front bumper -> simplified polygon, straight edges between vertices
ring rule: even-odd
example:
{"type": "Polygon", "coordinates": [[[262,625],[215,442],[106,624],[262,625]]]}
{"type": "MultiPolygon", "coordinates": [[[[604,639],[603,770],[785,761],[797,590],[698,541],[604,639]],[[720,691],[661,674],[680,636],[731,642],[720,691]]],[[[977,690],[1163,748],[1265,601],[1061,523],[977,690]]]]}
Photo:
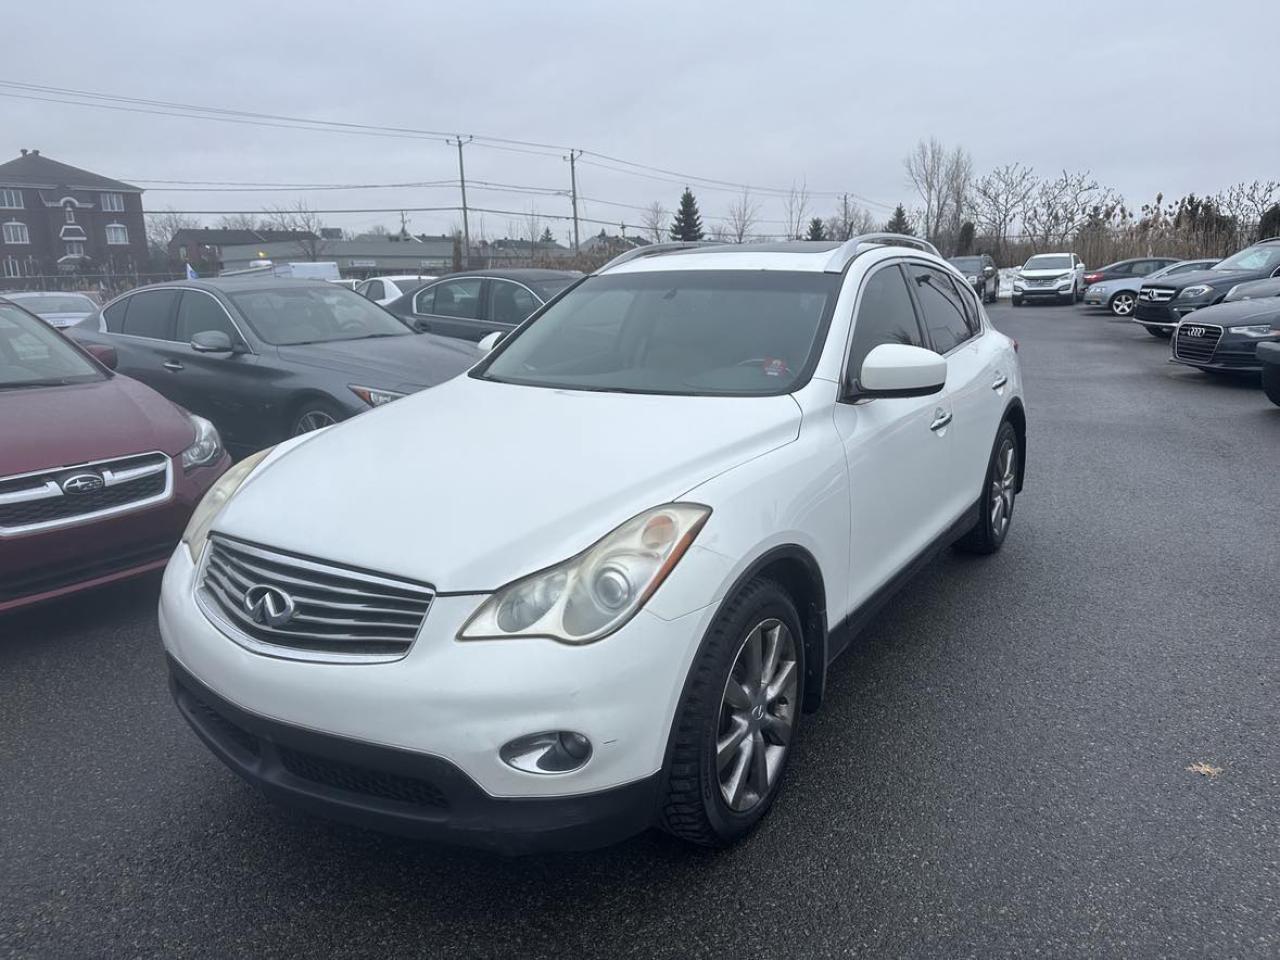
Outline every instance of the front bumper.
{"type": "MultiPolygon", "coordinates": [[[[408,754],[416,764],[455,772],[443,775],[474,786],[462,791],[466,807],[493,811],[498,800],[560,800],[572,812],[594,803],[586,797],[623,788],[638,791],[663,769],[669,730],[692,658],[716,610],[714,603],[668,621],[647,607],[618,632],[600,642],[576,647],[538,638],[459,642],[454,637],[486,595],[436,595],[411,650],[401,660],[371,664],[318,663],[267,656],[248,650],[221,633],[201,612],[195,600],[195,568],[184,546],[178,546],[166,571],[159,607],[160,632],[168,655],[206,690],[250,718],[250,724],[277,724],[287,730],[353,745],[370,755],[367,765],[377,769],[385,756],[408,754]],[[500,747],[517,737],[549,730],[569,730],[585,735],[594,747],[589,761],[570,773],[543,775],[519,771],[500,760],[500,747]]],[[[501,834],[503,821],[452,813],[420,831],[444,837],[455,831],[462,843],[476,843],[484,822],[501,834]]],[[[364,799],[348,797],[325,808],[338,817],[347,806],[368,807],[364,799]]],[[[239,771],[252,779],[264,779],[265,771],[239,771]]],[[[481,845],[503,845],[507,840],[498,837],[481,845]]],[[[256,735],[271,740],[275,727],[256,735]]],[[[568,826],[582,818],[574,812],[568,826]]]]}
{"type": "Polygon", "coordinates": [[[1072,287],[1068,285],[1061,289],[1054,287],[1024,287],[1014,286],[1012,296],[1019,299],[1032,300],[1062,300],[1072,297],[1072,287]]]}
{"type": "Polygon", "coordinates": [[[451,842],[509,854],[601,847],[624,839],[652,825],[661,786],[659,773],[608,791],[564,797],[494,798],[454,765],[438,757],[356,741],[278,722],[242,709],[213,692],[170,657],[170,688],[179,711],[212,752],[236,773],[275,800],[326,817],[359,826],[419,838],[451,842]]]}
{"type": "Polygon", "coordinates": [[[1180,304],[1176,300],[1160,303],[1153,303],[1139,299],[1131,321],[1147,327],[1172,331],[1183,318],[1199,309],[1210,305],[1209,301],[1203,302],[1188,301],[1180,304]]]}

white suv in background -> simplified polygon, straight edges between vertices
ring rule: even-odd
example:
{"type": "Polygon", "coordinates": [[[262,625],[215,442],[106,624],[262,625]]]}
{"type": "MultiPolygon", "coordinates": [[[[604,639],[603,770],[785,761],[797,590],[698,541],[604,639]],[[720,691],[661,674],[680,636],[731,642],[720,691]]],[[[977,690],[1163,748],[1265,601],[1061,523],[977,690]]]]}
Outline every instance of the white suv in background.
{"type": "Polygon", "coordinates": [[[1082,299],[1085,291],[1084,277],[1085,265],[1075,253],[1047,253],[1032,256],[1015,275],[1013,283],[1012,306],[1020,306],[1025,301],[1052,301],[1062,303],[1074,303],[1082,299]]]}
{"type": "Polygon", "coordinates": [[[1024,477],[1025,419],[1016,342],[993,329],[966,279],[922,241],[877,233],[840,244],[656,245],[629,252],[570,288],[502,341],[467,375],[241,461],[209,492],[166,570],[159,613],[175,698],[183,715],[220,759],[277,798],[345,821],[508,851],[600,846],[655,824],[694,843],[721,846],[744,836],[775,801],[803,715],[821,705],[828,666],[872,613],[933,552],[950,544],[982,554],[1001,548],[1024,477]]]}

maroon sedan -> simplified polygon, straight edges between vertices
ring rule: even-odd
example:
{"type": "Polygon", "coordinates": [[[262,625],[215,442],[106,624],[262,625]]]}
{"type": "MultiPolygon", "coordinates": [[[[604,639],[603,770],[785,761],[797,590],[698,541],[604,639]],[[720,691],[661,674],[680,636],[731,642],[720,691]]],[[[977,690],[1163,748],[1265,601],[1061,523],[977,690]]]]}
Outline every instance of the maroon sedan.
{"type": "Polygon", "coordinates": [[[215,429],[207,421],[189,414],[144,385],[111,372],[113,350],[100,347],[90,354],[20,307],[0,299],[0,612],[162,568],[200,498],[230,462],[215,429]]]}

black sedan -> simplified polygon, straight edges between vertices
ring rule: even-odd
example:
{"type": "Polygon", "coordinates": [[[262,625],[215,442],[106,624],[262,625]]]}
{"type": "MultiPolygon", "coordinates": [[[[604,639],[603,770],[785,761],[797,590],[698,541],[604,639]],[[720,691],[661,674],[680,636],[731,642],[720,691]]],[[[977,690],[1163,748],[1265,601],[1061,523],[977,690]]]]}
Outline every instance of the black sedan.
{"type": "Polygon", "coordinates": [[[581,278],[582,273],[542,269],[512,269],[456,273],[405,294],[387,305],[387,309],[419,330],[453,338],[476,341],[493,332],[509,332],[557,294],[581,278]]]}
{"type": "Polygon", "coordinates": [[[118,298],[67,332],[79,342],[114,347],[119,372],[141,381],[187,409],[212,420],[233,452],[245,453],[340,420],[451,378],[471,365],[479,354],[470,344],[418,334],[387,311],[350,290],[330,282],[248,277],[171,282],[139,288],[118,298]]]}
{"type": "Polygon", "coordinates": [[[1280,342],[1280,299],[1275,296],[1226,302],[1200,309],[1177,324],[1172,345],[1172,361],[1216,373],[1256,373],[1262,370],[1259,349],[1262,344],[1280,342]]]}

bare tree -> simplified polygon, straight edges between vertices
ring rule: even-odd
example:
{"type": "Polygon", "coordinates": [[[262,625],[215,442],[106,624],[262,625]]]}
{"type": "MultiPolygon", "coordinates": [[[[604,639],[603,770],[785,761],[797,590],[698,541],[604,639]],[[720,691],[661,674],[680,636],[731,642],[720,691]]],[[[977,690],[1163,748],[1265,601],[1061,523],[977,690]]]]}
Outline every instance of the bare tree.
{"type": "Polygon", "coordinates": [[[825,221],[824,232],[827,238],[833,240],[844,241],[859,234],[879,231],[879,224],[869,212],[851,199],[848,194],[843,194],[836,213],[825,221]]]}
{"type": "Polygon", "coordinates": [[[216,224],[219,229],[256,231],[262,228],[261,219],[252,214],[244,213],[223,215],[216,224]]]}
{"type": "Polygon", "coordinates": [[[980,227],[995,242],[997,255],[1002,255],[1006,249],[1009,236],[1014,227],[1022,222],[1028,205],[1038,186],[1038,181],[1032,169],[1015,162],[994,169],[977,181],[973,189],[976,216],[980,227]]]}
{"type": "Polygon", "coordinates": [[[146,214],[146,231],[148,242],[153,248],[157,248],[167,256],[167,249],[174,236],[179,230],[200,228],[199,222],[185,215],[176,212],[171,209],[146,214]]]}
{"type": "Polygon", "coordinates": [[[744,188],[741,196],[730,205],[728,215],[725,221],[727,232],[734,242],[743,243],[757,221],[759,208],[758,203],[752,198],[748,189],[744,188]]]}
{"type": "Polygon", "coordinates": [[[264,212],[266,228],[294,233],[289,239],[296,247],[300,255],[306,260],[317,261],[326,248],[320,232],[323,225],[319,215],[310,209],[304,201],[299,201],[291,207],[281,206],[269,208],[264,212]]]}
{"type": "Polygon", "coordinates": [[[934,240],[940,233],[947,204],[947,174],[948,160],[946,148],[936,137],[931,137],[928,141],[920,140],[911,154],[906,157],[903,162],[909,180],[921,199],[920,224],[922,232],[927,239],[934,240]]]}
{"type": "Polygon", "coordinates": [[[972,160],[967,150],[957,145],[947,156],[943,179],[942,210],[942,225],[945,238],[953,249],[958,241],[962,226],[971,212],[972,160]]]}
{"type": "Polygon", "coordinates": [[[802,182],[798,189],[794,184],[784,199],[785,225],[787,239],[799,239],[803,237],[808,227],[808,196],[806,183],[802,182]]]}
{"type": "Polygon", "coordinates": [[[1101,186],[1088,171],[1070,172],[1064,170],[1061,175],[1052,180],[1042,181],[1038,186],[1027,208],[1024,223],[1027,235],[1034,249],[1065,245],[1092,215],[1097,215],[1105,208],[1118,205],[1118,199],[1113,192],[1101,186]]]}
{"type": "Polygon", "coordinates": [[[1247,242],[1259,239],[1257,228],[1266,212],[1280,200],[1280,181],[1254,181],[1250,183],[1239,183],[1229,188],[1214,199],[1218,206],[1236,221],[1242,234],[1242,239],[1247,242]]]}
{"type": "Polygon", "coordinates": [[[524,218],[524,235],[530,245],[530,261],[532,262],[536,256],[537,248],[543,232],[543,220],[536,207],[532,204],[524,218]]]}
{"type": "Polygon", "coordinates": [[[654,243],[659,243],[665,240],[670,217],[669,213],[662,203],[658,201],[654,201],[645,208],[641,215],[641,224],[644,234],[654,243]]]}

